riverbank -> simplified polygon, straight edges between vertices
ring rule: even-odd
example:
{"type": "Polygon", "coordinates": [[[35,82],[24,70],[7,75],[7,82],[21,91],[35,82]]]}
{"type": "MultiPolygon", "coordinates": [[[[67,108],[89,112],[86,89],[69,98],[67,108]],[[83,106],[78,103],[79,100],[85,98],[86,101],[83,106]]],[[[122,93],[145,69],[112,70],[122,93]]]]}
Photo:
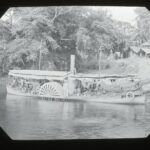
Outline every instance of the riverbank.
{"type": "MultiPolygon", "coordinates": [[[[150,59],[148,58],[139,57],[135,56],[130,57],[125,59],[117,59],[119,60],[111,59],[105,60],[105,62],[103,62],[104,67],[105,66],[107,65],[109,67],[101,69],[100,70],[100,74],[109,75],[115,74],[119,75],[123,75],[136,74],[142,79],[149,79],[150,77],[149,78],[150,70],[150,59]]],[[[83,73],[98,74],[99,74],[98,68],[97,70],[86,69],[88,70],[84,70],[83,73]]]]}
{"type": "Polygon", "coordinates": [[[0,99],[1,97],[1,96],[6,95],[6,91],[7,93],[6,88],[7,76],[4,76],[0,77],[0,99]]]}

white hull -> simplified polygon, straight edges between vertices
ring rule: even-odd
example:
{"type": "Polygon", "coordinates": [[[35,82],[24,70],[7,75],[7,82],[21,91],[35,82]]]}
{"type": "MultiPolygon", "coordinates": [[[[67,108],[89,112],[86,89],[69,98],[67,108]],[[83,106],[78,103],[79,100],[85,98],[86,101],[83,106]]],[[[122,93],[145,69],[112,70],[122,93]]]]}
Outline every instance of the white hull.
{"type": "Polygon", "coordinates": [[[18,91],[11,88],[7,87],[7,93],[9,94],[21,96],[31,97],[35,97],[51,99],[57,99],[64,100],[62,99],[68,100],[72,100],[76,101],[78,100],[82,101],[95,102],[107,103],[122,104],[145,104],[146,100],[145,96],[142,96],[136,97],[133,99],[122,98],[118,96],[98,96],[100,97],[92,96],[70,96],[66,97],[60,96],[62,97],[58,96],[46,96],[34,95],[26,93],[22,93],[18,91]]]}
{"type": "Polygon", "coordinates": [[[122,98],[118,96],[111,97],[107,96],[95,97],[90,96],[92,97],[82,97],[78,96],[80,97],[76,97],[76,99],[79,99],[92,102],[96,102],[107,103],[122,104],[145,104],[146,100],[145,102],[145,96],[135,97],[137,98],[131,99],[122,98]]]}

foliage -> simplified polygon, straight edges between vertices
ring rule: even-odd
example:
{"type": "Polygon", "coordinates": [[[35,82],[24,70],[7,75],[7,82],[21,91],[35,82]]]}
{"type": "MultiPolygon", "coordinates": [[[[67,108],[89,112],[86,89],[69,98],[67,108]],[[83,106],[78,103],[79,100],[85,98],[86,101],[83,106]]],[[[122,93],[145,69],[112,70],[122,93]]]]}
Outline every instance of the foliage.
{"type": "MultiPolygon", "coordinates": [[[[43,54],[41,57],[45,60],[45,64],[48,64],[50,61],[59,71],[64,61],[69,65],[69,61],[70,54],[76,54],[76,64],[77,69],[82,67],[82,62],[89,62],[90,59],[89,68],[94,65],[95,70],[98,66],[98,62],[97,58],[99,49],[104,51],[102,52],[108,56],[111,52],[115,53],[117,51],[123,53],[126,48],[131,45],[134,38],[133,36],[136,30],[130,24],[113,20],[110,14],[107,10],[103,10],[100,6],[98,10],[92,10],[91,7],[76,6],[72,7],[66,6],[61,7],[21,7],[11,8],[6,12],[5,16],[8,16],[8,19],[0,22],[0,56],[1,66],[3,69],[3,71],[14,67],[25,68],[32,68],[34,64],[39,64],[40,52],[41,50],[43,54]]],[[[139,30],[143,28],[139,21],[139,30]]],[[[140,31],[140,33],[144,33],[144,31],[140,31]]],[[[89,63],[85,63],[85,67],[89,63]]],[[[139,15],[142,14],[137,11],[139,15]]]]}
{"type": "Polygon", "coordinates": [[[137,19],[137,25],[138,31],[136,35],[135,34],[135,39],[137,40],[139,44],[143,44],[141,43],[148,41],[150,38],[150,13],[148,9],[144,7],[140,7],[135,9],[135,13],[137,14],[136,21],[137,19]]]}

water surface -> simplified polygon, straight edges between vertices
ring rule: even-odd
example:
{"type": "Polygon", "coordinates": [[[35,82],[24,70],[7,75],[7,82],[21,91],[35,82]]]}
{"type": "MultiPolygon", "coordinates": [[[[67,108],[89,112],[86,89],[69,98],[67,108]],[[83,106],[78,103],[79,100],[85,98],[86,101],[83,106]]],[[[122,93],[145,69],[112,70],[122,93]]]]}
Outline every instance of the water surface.
{"type": "Polygon", "coordinates": [[[75,139],[93,139],[127,138],[146,137],[150,132],[150,104],[144,105],[137,105],[133,106],[127,105],[94,103],[86,102],[63,102],[49,101],[10,95],[5,96],[0,96],[0,125],[7,133],[12,139],[75,139]]]}

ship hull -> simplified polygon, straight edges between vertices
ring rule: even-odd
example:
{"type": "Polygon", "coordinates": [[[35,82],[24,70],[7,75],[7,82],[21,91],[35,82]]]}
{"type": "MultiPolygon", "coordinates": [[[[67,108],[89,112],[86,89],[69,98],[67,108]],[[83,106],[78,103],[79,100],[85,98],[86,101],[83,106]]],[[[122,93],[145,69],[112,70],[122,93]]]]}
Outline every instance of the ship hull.
{"type": "Polygon", "coordinates": [[[78,101],[95,102],[107,103],[118,104],[132,104],[130,105],[137,104],[144,104],[146,103],[146,99],[144,95],[142,96],[136,97],[132,99],[126,98],[122,98],[119,96],[108,96],[110,95],[103,96],[105,95],[97,96],[70,96],[66,97],[62,96],[54,96],[38,95],[34,95],[27,93],[22,93],[18,91],[11,88],[7,87],[7,93],[13,95],[19,96],[32,97],[40,98],[44,99],[53,100],[61,100],[74,101],[78,101]]]}

